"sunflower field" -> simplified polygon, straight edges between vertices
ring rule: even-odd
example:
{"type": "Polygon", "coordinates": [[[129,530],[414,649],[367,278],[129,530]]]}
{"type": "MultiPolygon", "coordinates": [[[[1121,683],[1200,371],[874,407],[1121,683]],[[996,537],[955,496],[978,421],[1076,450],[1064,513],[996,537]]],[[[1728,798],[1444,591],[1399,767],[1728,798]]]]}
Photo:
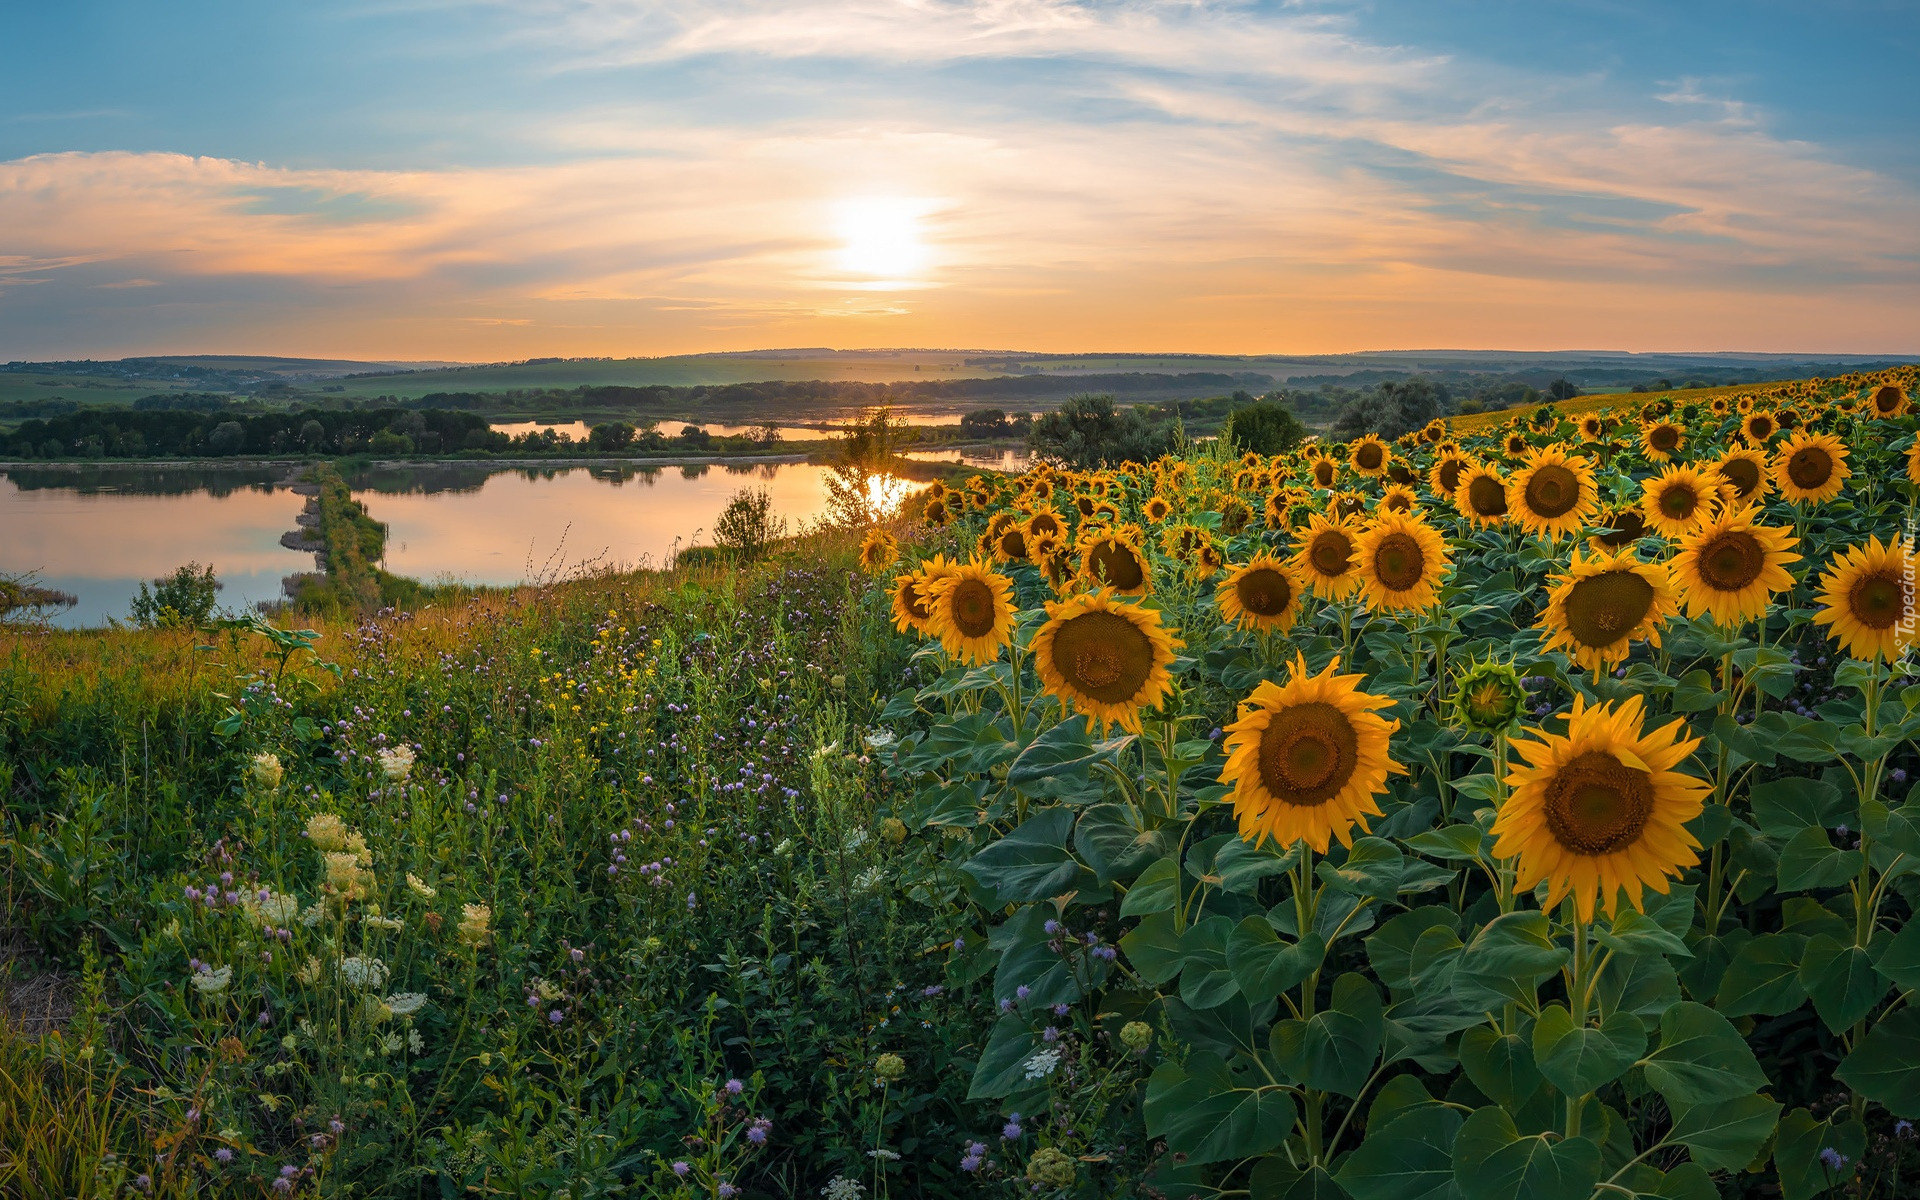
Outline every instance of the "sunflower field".
{"type": "Polygon", "coordinates": [[[925,905],[952,913],[946,986],[991,1008],[966,1089],[1004,1128],[966,1140],[958,1165],[992,1195],[1503,1200],[1920,1195],[1920,927],[1920,799],[1911,514],[1920,485],[1910,369],[1562,414],[1554,409],[1264,457],[1214,443],[1107,471],[1033,470],[929,490],[904,529],[872,531],[860,552],[915,653],[868,736],[925,905]]]}

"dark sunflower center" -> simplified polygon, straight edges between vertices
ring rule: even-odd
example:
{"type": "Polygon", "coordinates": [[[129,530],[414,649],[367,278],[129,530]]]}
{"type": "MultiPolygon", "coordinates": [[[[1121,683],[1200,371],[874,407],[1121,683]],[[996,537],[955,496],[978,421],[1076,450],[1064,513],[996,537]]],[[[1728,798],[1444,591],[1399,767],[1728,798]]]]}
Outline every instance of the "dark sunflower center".
{"type": "Polygon", "coordinates": [[[972,638],[982,637],[992,632],[995,627],[995,608],[993,590],[984,581],[969,578],[955,585],[950,603],[955,625],[965,636],[972,638]]]}
{"type": "Polygon", "coordinates": [[[1169,511],[1169,507],[1165,501],[1156,498],[1148,503],[1147,512],[1150,518],[1156,521],[1163,519],[1169,511]]]}
{"type": "Polygon", "coordinates": [[[1374,444],[1366,443],[1357,448],[1355,455],[1355,461],[1362,469],[1371,470],[1377,469],[1381,465],[1382,459],[1382,449],[1374,444]]]}
{"type": "Polygon", "coordinates": [[[1393,591],[1405,591],[1417,585],[1424,578],[1425,556],[1416,538],[1404,532],[1394,532],[1383,538],[1376,548],[1374,559],[1375,572],[1383,586],[1393,591]]]}
{"type": "Polygon", "coordinates": [[[1654,795],[1650,776],[1646,772],[1626,766],[1611,754],[1592,750],[1561,766],[1548,786],[1543,810],[1549,830],[1562,847],[1582,855],[1599,855],[1615,852],[1638,840],[1652,812],[1654,795]]]}
{"type": "Polygon", "coordinates": [[[1876,411],[1883,413],[1892,413],[1899,407],[1902,397],[1900,389],[1892,385],[1885,385],[1877,390],[1873,398],[1873,405],[1876,411]]]}
{"type": "Polygon", "coordinates": [[[1335,468],[1331,463],[1325,460],[1320,460],[1314,464],[1313,473],[1316,483],[1323,487],[1331,484],[1335,475],[1335,468]]]}
{"type": "Polygon", "coordinates": [[[1792,429],[1798,422],[1798,415],[1786,409],[1777,414],[1778,423],[1782,429],[1792,429]]]}
{"type": "Polygon", "coordinates": [[[1404,493],[1395,493],[1388,496],[1384,501],[1385,507],[1391,511],[1411,511],[1411,502],[1404,493]]]}
{"type": "Polygon", "coordinates": [[[1334,502],[1334,510],[1337,515],[1344,516],[1352,516],[1362,511],[1364,507],[1364,501],[1360,496],[1348,494],[1337,497],[1334,502]]]}
{"type": "Polygon", "coordinates": [[[1551,464],[1539,468],[1532,474],[1523,492],[1530,510],[1539,516],[1553,518],[1565,514],[1577,505],[1580,493],[1578,476],[1567,467],[1551,464]]]}
{"type": "Polygon", "coordinates": [[[901,585],[899,596],[903,608],[914,618],[921,621],[927,620],[930,614],[919,593],[917,581],[910,579],[901,585]]]}
{"type": "Polygon", "coordinates": [[[1075,506],[1082,517],[1091,517],[1095,510],[1095,502],[1092,497],[1078,495],[1075,499],[1075,506]]]}
{"type": "Polygon", "coordinates": [[[1244,609],[1262,617],[1273,617],[1285,612],[1292,598],[1292,586],[1284,575],[1274,569],[1263,567],[1243,573],[1235,581],[1236,596],[1244,609]]]}
{"type": "Polygon", "coordinates": [[[1854,582],[1848,593],[1848,610],[1854,619],[1876,631],[1890,628],[1899,614],[1903,589],[1902,582],[1889,572],[1863,575],[1854,582]]]}
{"type": "Polygon", "coordinates": [[[1460,475],[1466,463],[1456,459],[1448,459],[1441,464],[1439,474],[1439,481],[1443,491],[1450,494],[1457,490],[1460,475]]]}
{"type": "Polygon", "coordinates": [[[1000,546],[1002,553],[1009,558],[1023,561],[1028,555],[1026,538],[1018,527],[1006,531],[1001,537],[1000,546]]]}
{"type": "Polygon", "coordinates": [[[1107,583],[1123,591],[1130,591],[1141,586],[1144,581],[1144,573],[1139,559],[1127,545],[1114,540],[1106,540],[1099,543],[1090,556],[1089,565],[1093,574],[1107,583]]]}
{"type": "Polygon", "coordinates": [[[1823,448],[1816,446],[1806,446],[1796,451],[1789,460],[1787,468],[1788,477],[1798,487],[1809,490],[1816,489],[1827,483],[1833,472],[1833,461],[1831,455],[1823,448]]]}
{"type": "Polygon", "coordinates": [[[1345,574],[1351,566],[1353,543],[1345,534],[1337,531],[1324,531],[1314,537],[1309,550],[1309,559],[1317,571],[1324,576],[1339,576],[1345,574]]]}
{"type": "Polygon", "coordinates": [[[1773,422],[1765,416],[1756,416],[1749,419],[1748,426],[1750,434],[1757,440],[1765,440],[1773,431],[1773,422]]]}
{"type": "Polygon", "coordinates": [[[1598,540],[1611,549],[1637,542],[1645,533],[1645,523],[1643,515],[1636,509],[1626,509],[1614,514],[1609,518],[1610,530],[1598,536],[1598,540]]]}
{"type": "Polygon", "coordinates": [[[1678,444],[1679,432],[1677,428],[1670,425],[1659,425],[1653,430],[1650,436],[1650,443],[1654,448],[1664,451],[1670,451],[1678,444]]]}
{"type": "Polygon", "coordinates": [[[1654,587],[1639,574],[1631,571],[1613,571],[1579,580],[1572,588],[1565,603],[1566,625],[1578,641],[1589,647],[1607,647],[1639,625],[1653,607],[1654,587]]]}
{"type": "Polygon", "coordinates": [[[1517,455],[1523,452],[1527,447],[1527,442],[1517,435],[1509,438],[1506,444],[1507,452],[1511,455],[1517,455]]]}
{"type": "Polygon", "coordinates": [[[1707,585],[1721,591],[1740,591],[1759,578],[1765,566],[1764,548],[1752,534],[1743,530],[1719,534],[1700,548],[1697,557],[1699,575],[1707,585]]]}
{"type": "Polygon", "coordinates": [[[1104,703],[1121,703],[1134,700],[1151,673],[1153,662],[1153,646],[1146,634],[1125,617],[1098,610],[1069,619],[1055,634],[1052,651],[1055,665],[1070,687],[1077,692],[1104,703]]]}
{"type": "Polygon", "coordinates": [[[1034,516],[1030,523],[1030,531],[1036,535],[1057,535],[1063,530],[1057,518],[1052,513],[1039,513],[1034,516]]]}
{"type": "Polygon", "coordinates": [[[1242,502],[1230,499],[1221,509],[1221,528],[1230,535],[1239,533],[1251,519],[1251,510],[1242,502]]]}
{"type": "Polygon", "coordinates": [[[1483,475],[1475,478],[1468,487],[1468,500],[1475,514],[1482,516],[1503,516],[1507,511],[1505,488],[1494,477],[1483,475]]]}
{"type": "Polygon", "coordinates": [[[1388,468],[1388,477],[1397,484],[1406,485],[1412,484],[1415,478],[1412,470],[1399,463],[1395,463],[1388,468]]]}
{"type": "Polygon", "coordinates": [[[1736,498],[1743,499],[1752,494],[1760,486],[1761,478],[1758,466],[1748,459],[1732,459],[1719,465],[1719,474],[1734,486],[1736,498]]]}
{"type": "Polygon", "coordinates": [[[1698,506],[1699,499],[1697,494],[1691,486],[1683,483],[1676,483],[1668,486],[1660,493],[1659,506],[1664,515],[1672,519],[1680,520],[1691,516],[1698,506]]]}
{"type": "Polygon", "coordinates": [[[1258,756],[1261,781],[1274,797],[1294,807],[1316,807],[1335,797],[1355,773],[1358,755],[1357,736],[1346,714],[1324,701],[1293,705],[1274,712],[1260,739],[1258,756]]]}

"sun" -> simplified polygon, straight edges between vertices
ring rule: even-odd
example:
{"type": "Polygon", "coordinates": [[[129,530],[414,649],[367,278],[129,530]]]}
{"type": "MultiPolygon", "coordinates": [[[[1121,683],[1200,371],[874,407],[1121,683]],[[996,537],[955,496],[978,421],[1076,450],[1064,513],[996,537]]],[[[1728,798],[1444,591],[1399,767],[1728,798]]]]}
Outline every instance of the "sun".
{"type": "Polygon", "coordinates": [[[887,197],[865,197],[842,201],[835,209],[835,231],[841,242],[835,261],[837,269],[855,283],[874,288],[905,286],[923,276],[931,258],[923,236],[922,224],[928,205],[922,200],[887,197]]]}

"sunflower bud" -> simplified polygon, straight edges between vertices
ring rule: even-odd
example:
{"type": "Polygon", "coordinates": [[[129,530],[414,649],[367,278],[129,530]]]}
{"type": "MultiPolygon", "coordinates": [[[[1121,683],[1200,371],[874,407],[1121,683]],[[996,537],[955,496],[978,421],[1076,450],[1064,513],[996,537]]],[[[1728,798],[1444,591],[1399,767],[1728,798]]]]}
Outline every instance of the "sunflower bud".
{"type": "Polygon", "coordinates": [[[1468,731],[1486,733],[1511,732],[1518,724],[1523,714],[1526,695],[1519,673],[1509,664],[1490,659],[1484,662],[1471,663],[1458,675],[1456,688],[1450,701],[1455,723],[1468,731]]]}
{"type": "Polygon", "coordinates": [[[1151,1026],[1141,1021],[1135,1021],[1125,1024],[1120,1033],[1120,1040],[1127,1049],[1136,1054],[1144,1054],[1152,1044],[1154,1033],[1151,1026]]]}
{"type": "Polygon", "coordinates": [[[1051,1147],[1044,1147],[1036,1151],[1028,1163],[1026,1173],[1028,1180],[1033,1184],[1044,1187],[1064,1188],[1072,1186],[1076,1179],[1077,1169],[1073,1160],[1059,1150],[1051,1147]]]}
{"type": "Polygon", "coordinates": [[[906,1072],[905,1060],[899,1054],[885,1053],[878,1056],[874,1063],[874,1074],[882,1083],[893,1083],[903,1078],[906,1072]]]}

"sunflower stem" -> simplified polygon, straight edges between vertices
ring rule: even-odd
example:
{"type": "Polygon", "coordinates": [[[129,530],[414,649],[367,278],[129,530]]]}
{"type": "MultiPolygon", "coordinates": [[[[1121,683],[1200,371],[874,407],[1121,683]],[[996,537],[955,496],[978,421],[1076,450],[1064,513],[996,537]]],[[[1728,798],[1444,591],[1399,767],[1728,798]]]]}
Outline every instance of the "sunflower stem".
{"type": "MultiPolygon", "coordinates": [[[[1587,924],[1580,914],[1577,900],[1570,898],[1567,902],[1572,909],[1572,974],[1568,995],[1573,1027],[1577,1029],[1585,1029],[1587,1014],[1589,957],[1587,924]]],[[[1572,1138],[1580,1135],[1582,1111],[1586,1095],[1566,1095],[1565,1137],[1572,1138]]]]}

